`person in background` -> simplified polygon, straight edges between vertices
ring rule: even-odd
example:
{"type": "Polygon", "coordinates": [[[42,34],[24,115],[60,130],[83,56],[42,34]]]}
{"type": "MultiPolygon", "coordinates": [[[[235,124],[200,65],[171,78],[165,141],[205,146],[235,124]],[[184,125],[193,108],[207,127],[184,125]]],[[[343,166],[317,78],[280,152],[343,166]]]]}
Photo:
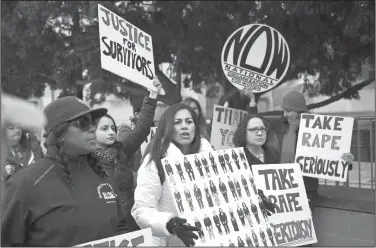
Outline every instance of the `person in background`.
{"type": "Polygon", "coordinates": [[[106,108],[92,109],[81,100],[71,96],[66,96],[53,101],[45,107],[44,111],[47,118],[45,129],[47,154],[43,158],[21,170],[7,181],[2,210],[1,228],[2,246],[58,246],[62,247],[73,246],[92,241],[118,235],[119,216],[124,216],[118,200],[116,188],[113,179],[107,176],[106,172],[93,154],[96,149],[95,121],[108,113],[106,108]]]}
{"type": "Polygon", "coordinates": [[[199,237],[194,233],[200,230],[187,224],[187,220],[179,218],[173,202],[173,198],[166,179],[161,159],[183,159],[184,155],[194,154],[202,152],[209,152],[213,150],[209,142],[205,139],[201,137],[200,124],[197,116],[192,108],[184,104],[176,104],[171,106],[164,112],[162,116],[154,137],[146,149],[141,166],[138,172],[137,186],[135,192],[135,203],[132,210],[132,214],[140,228],[151,228],[153,237],[153,245],[158,246],[165,246],[170,244],[177,246],[194,246],[194,240],[199,237]]]}
{"type": "MultiPolygon", "coordinates": [[[[265,124],[271,127],[267,130],[272,129],[275,133],[277,138],[272,138],[273,142],[269,142],[269,146],[277,150],[277,158],[280,163],[293,163],[295,159],[295,155],[299,130],[300,117],[302,113],[309,113],[304,95],[302,93],[295,91],[290,91],[283,97],[281,106],[283,110],[284,114],[278,121],[268,123],[271,125],[265,124]]],[[[318,196],[318,179],[310,177],[303,177],[306,191],[312,213],[317,204],[318,196]]],[[[251,99],[248,106],[248,112],[251,114],[257,114],[257,106],[255,100],[255,95],[248,91],[243,93],[251,99]]],[[[352,167],[351,166],[354,156],[350,153],[344,153],[341,158],[349,163],[349,171],[352,167]]],[[[259,130],[256,135],[260,135],[259,130]]],[[[264,118],[264,124],[267,123],[264,118]]]]}
{"type": "Polygon", "coordinates": [[[206,122],[204,114],[200,104],[196,99],[190,97],[183,99],[182,103],[187,105],[191,107],[195,112],[197,115],[199,119],[201,134],[206,140],[210,141],[211,130],[209,126],[206,122]]]}
{"type": "Polygon", "coordinates": [[[129,223],[122,223],[123,230],[129,232],[134,231],[139,229],[132,217],[131,212],[134,202],[134,187],[133,172],[134,170],[129,162],[129,160],[138,150],[149,134],[154,117],[155,110],[157,105],[157,96],[162,88],[159,81],[155,80],[153,84],[157,88],[157,92],[151,91],[149,97],[144,99],[144,102],[138,119],[135,128],[126,135],[119,135],[120,140],[116,140],[117,136],[117,128],[114,119],[108,114],[97,120],[96,131],[95,130],[97,145],[96,143],[97,148],[95,152],[96,157],[106,168],[107,173],[114,178],[117,189],[120,194],[119,196],[121,201],[124,206],[125,211],[128,216],[129,223]]]}
{"type": "Polygon", "coordinates": [[[36,136],[31,133],[24,130],[19,126],[13,125],[8,125],[6,129],[6,137],[9,147],[10,151],[4,164],[5,172],[5,180],[9,179],[13,175],[23,168],[42,158],[43,154],[42,149],[38,140],[36,136]]]}

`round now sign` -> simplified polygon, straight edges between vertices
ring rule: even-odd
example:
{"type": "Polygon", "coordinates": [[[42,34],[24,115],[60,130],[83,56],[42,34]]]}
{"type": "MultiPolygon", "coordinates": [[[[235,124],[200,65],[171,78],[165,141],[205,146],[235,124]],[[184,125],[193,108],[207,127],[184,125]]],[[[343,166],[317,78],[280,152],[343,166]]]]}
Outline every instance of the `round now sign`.
{"type": "Polygon", "coordinates": [[[246,90],[255,93],[259,93],[267,91],[275,87],[284,77],[288,70],[290,63],[290,53],[288,45],[285,39],[278,31],[271,27],[263,24],[249,24],[238,29],[229,36],[222,49],[221,61],[223,70],[228,80],[241,91],[246,90]]]}

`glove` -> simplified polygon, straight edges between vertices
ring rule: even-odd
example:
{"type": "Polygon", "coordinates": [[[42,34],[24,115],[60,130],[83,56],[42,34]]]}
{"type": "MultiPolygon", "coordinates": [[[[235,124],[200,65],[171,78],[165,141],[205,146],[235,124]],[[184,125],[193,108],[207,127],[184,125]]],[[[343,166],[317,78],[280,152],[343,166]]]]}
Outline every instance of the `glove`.
{"type": "Polygon", "coordinates": [[[187,247],[194,246],[195,242],[194,243],[194,239],[198,240],[198,236],[193,232],[197,232],[201,230],[195,227],[188,224],[187,225],[187,220],[182,218],[177,217],[173,217],[167,224],[167,230],[172,234],[176,235],[187,247]]]}
{"type": "Polygon", "coordinates": [[[273,212],[274,214],[275,212],[276,204],[273,203],[265,196],[263,191],[262,190],[258,190],[258,193],[262,200],[266,210],[268,210],[267,213],[268,216],[271,216],[273,212]]]}

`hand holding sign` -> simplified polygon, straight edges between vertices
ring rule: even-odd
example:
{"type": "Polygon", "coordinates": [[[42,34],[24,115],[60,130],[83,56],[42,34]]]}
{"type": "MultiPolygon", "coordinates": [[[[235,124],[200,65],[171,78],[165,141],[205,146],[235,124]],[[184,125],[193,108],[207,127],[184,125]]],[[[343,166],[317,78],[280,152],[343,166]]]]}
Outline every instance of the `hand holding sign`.
{"type": "Polygon", "coordinates": [[[187,225],[187,220],[182,218],[176,217],[174,217],[169,221],[167,225],[167,229],[171,234],[175,234],[178,238],[180,238],[187,247],[193,246],[195,244],[194,239],[198,240],[198,236],[193,232],[197,232],[201,230],[195,227],[188,224],[187,225]]]}
{"type": "Polygon", "coordinates": [[[162,85],[157,77],[155,77],[153,83],[153,84],[156,88],[156,91],[149,89],[150,93],[149,97],[153,99],[156,99],[158,95],[165,95],[165,91],[163,89],[162,85]]]}

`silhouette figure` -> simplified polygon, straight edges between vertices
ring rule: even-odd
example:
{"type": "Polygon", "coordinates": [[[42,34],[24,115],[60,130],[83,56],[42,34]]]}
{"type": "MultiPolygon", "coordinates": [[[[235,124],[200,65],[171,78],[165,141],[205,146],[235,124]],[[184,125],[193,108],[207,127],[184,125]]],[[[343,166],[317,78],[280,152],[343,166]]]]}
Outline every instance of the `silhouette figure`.
{"type": "Polygon", "coordinates": [[[173,171],[172,167],[166,159],[165,161],[165,167],[166,171],[171,183],[174,185],[176,184],[174,179],[173,174],[174,174],[173,171]]]}
{"type": "Polygon", "coordinates": [[[237,212],[238,216],[241,221],[242,225],[245,226],[245,216],[243,210],[240,206],[241,205],[237,204],[237,212]]]}
{"type": "Polygon", "coordinates": [[[206,226],[206,230],[208,231],[210,239],[213,240],[211,239],[215,239],[215,236],[214,235],[212,223],[209,217],[205,214],[204,217],[204,225],[206,226]]]}
{"type": "Polygon", "coordinates": [[[234,243],[230,240],[232,239],[229,239],[229,247],[235,247],[234,243]]]}
{"type": "Polygon", "coordinates": [[[197,169],[199,172],[201,178],[205,178],[204,177],[202,165],[200,161],[197,156],[198,155],[194,155],[195,161],[195,165],[197,169]]]}
{"type": "Polygon", "coordinates": [[[228,181],[228,184],[231,192],[235,200],[238,200],[239,198],[236,193],[236,191],[235,186],[233,180],[232,182],[229,176],[227,177],[228,181]]]}
{"type": "Polygon", "coordinates": [[[222,229],[221,227],[221,223],[219,218],[215,211],[213,211],[213,219],[214,223],[217,228],[219,234],[222,235],[223,235],[222,229]]]}
{"type": "Polygon", "coordinates": [[[253,203],[251,199],[250,202],[251,206],[251,210],[253,214],[254,215],[256,220],[258,224],[260,224],[260,220],[257,207],[256,204],[253,203]]]}
{"type": "Polygon", "coordinates": [[[259,207],[262,213],[265,220],[269,219],[268,218],[267,211],[262,200],[260,196],[258,196],[258,199],[259,207]]]}
{"type": "Polygon", "coordinates": [[[204,206],[202,198],[202,193],[200,189],[198,188],[197,184],[194,184],[194,194],[197,201],[201,210],[202,208],[203,210],[204,206]]]}
{"type": "Polygon", "coordinates": [[[248,234],[249,233],[245,233],[247,246],[249,247],[253,247],[253,245],[252,240],[248,234]]]}
{"type": "Polygon", "coordinates": [[[180,193],[176,188],[174,193],[175,199],[177,203],[178,207],[178,208],[180,212],[184,212],[184,211],[181,195],[180,193]]]}
{"type": "Polygon", "coordinates": [[[210,207],[214,207],[213,201],[209,191],[209,189],[206,183],[204,183],[204,186],[205,196],[207,200],[209,208],[210,207]]]}
{"type": "Polygon", "coordinates": [[[239,228],[235,217],[233,212],[231,208],[229,208],[230,217],[234,230],[235,231],[239,231],[239,228]]]}
{"type": "Polygon", "coordinates": [[[176,162],[175,165],[175,166],[177,170],[182,183],[185,183],[185,180],[183,171],[180,163],[176,162]]]}
{"type": "Polygon", "coordinates": [[[257,236],[252,228],[251,232],[252,230],[252,237],[254,241],[255,247],[259,247],[259,244],[257,236]]]}
{"type": "Polygon", "coordinates": [[[191,210],[192,211],[194,211],[194,208],[192,199],[190,191],[186,188],[185,187],[184,195],[185,193],[185,197],[188,203],[191,210]]]}
{"type": "Polygon", "coordinates": [[[235,188],[239,197],[242,197],[242,194],[240,184],[236,178],[234,180],[235,188]]]}
{"type": "Polygon", "coordinates": [[[242,240],[240,236],[238,236],[238,247],[244,247],[245,245],[244,241],[242,240]]]}
{"type": "Polygon", "coordinates": [[[257,195],[257,190],[255,184],[254,179],[251,175],[249,178],[249,180],[251,184],[251,186],[253,189],[254,194],[257,195]]]}
{"type": "Polygon", "coordinates": [[[228,203],[229,203],[228,195],[227,193],[227,189],[226,185],[222,182],[220,178],[219,179],[219,188],[227,204],[228,203]]]}
{"type": "Polygon", "coordinates": [[[266,230],[268,236],[270,241],[271,241],[273,247],[275,247],[276,246],[274,241],[273,234],[273,233],[269,226],[268,226],[266,230]]]}
{"type": "Polygon", "coordinates": [[[224,157],[226,161],[226,163],[228,166],[231,172],[233,172],[233,168],[232,167],[229,155],[225,152],[224,153],[224,157]]]}
{"type": "Polygon", "coordinates": [[[202,155],[201,160],[203,165],[205,169],[206,174],[209,178],[211,176],[210,174],[209,165],[207,159],[203,156],[202,155]]]}
{"type": "Polygon", "coordinates": [[[219,152],[218,153],[218,159],[220,163],[222,169],[225,174],[227,174],[227,170],[225,160],[223,155],[219,152]]]}
{"type": "Polygon", "coordinates": [[[249,210],[246,204],[244,202],[242,203],[243,209],[243,210],[245,217],[247,220],[250,227],[253,227],[253,222],[252,222],[249,210]]]}
{"type": "Polygon", "coordinates": [[[225,233],[227,234],[231,233],[230,232],[228,225],[227,217],[226,215],[220,207],[219,212],[220,212],[219,215],[220,220],[225,230],[225,233]]]}
{"type": "Polygon", "coordinates": [[[247,166],[247,161],[245,155],[242,151],[238,152],[240,153],[240,157],[243,163],[245,169],[249,168],[247,166]]]}
{"type": "Polygon", "coordinates": [[[232,157],[235,162],[238,169],[239,171],[240,169],[240,165],[239,161],[238,156],[235,151],[236,150],[232,149],[232,157]]]}
{"type": "Polygon", "coordinates": [[[245,180],[244,175],[241,175],[241,178],[242,184],[245,190],[248,197],[249,197],[251,196],[248,186],[246,179],[245,180]]]}
{"type": "Polygon", "coordinates": [[[217,206],[221,205],[220,204],[220,202],[218,192],[216,187],[212,180],[209,181],[210,187],[210,189],[212,193],[214,200],[217,206]]]}
{"type": "Polygon", "coordinates": [[[218,172],[217,165],[213,156],[210,152],[209,155],[209,160],[210,158],[212,168],[216,176],[217,174],[218,176],[218,172]]]}
{"type": "Polygon", "coordinates": [[[185,156],[184,161],[184,166],[189,177],[191,181],[195,180],[194,172],[193,171],[192,167],[190,163],[185,156]]]}
{"type": "Polygon", "coordinates": [[[199,229],[201,231],[198,231],[198,234],[202,243],[205,243],[205,237],[202,227],[202,225],[196,216],[195,219],[195,227],[199,229]]]}
{"type": "Polygon", "coordinates": [[[264,247],[267,247],[268,246],[267,243],[265,234],[261,229],[260,232],[260,237],[263,243],[264,247]]]}

